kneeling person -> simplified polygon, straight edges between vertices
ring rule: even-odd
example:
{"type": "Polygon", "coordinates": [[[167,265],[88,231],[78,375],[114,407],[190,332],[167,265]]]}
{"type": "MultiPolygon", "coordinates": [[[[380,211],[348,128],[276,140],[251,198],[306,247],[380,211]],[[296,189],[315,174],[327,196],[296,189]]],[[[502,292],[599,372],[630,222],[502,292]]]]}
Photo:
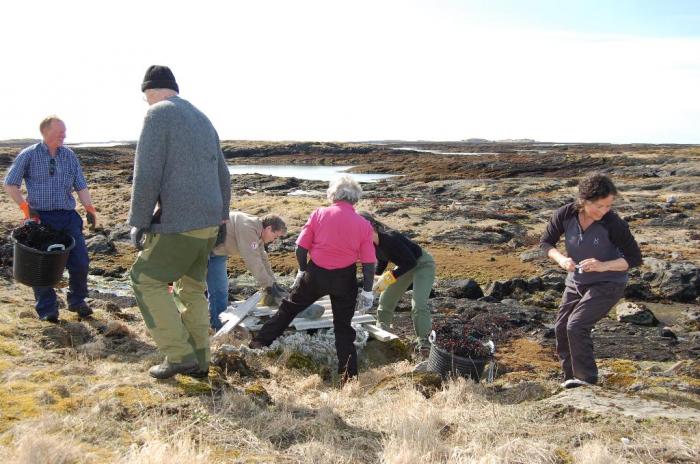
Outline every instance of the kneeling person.
{"type": "Polygon", "coordinates": [[[241,212],[232,211],[229,216],[230,220],[226,225],[225,236],[222,243],[215,247],[208,261],[207,286],[209,298],[210,325],[215,329],[220,329],[222,324],[218,316],[227,309],[228,299],[228,286],[227,263],[228,255],[238,255],[243,259],[247,268],[254,276],[258,285],[266,289],[262,304],[270,306],[277,306],[281,301],[284,291],[276,282],[274,274],[270,266],[267,254],[265,250],[265,245],[286,234],[286,224],[278,215],[269,214],[260,218],[241,212]]]}

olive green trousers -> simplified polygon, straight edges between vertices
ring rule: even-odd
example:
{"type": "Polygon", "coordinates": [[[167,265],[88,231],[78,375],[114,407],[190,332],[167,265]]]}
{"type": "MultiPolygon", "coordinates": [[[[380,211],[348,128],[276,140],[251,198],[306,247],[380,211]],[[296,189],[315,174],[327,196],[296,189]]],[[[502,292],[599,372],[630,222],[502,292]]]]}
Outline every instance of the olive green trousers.
{"type": "Polygon", "coordinates": [[[201,369],[208,369],[210,357],[209,336],[209,315],[208,304],[205,296],[207,264],[209,255],[216,239],[218,227],[214,226],[175,234],[148,234],[143,249],[138,256],[130,271],[131,284],[140,310],[148,330],[159,349],[166,357],[168,361],[175,363],[197,361],[201,369]],[[170,282],[174,283],[172,293],[168,290],[170,282]]]}
{"type": "Polygon", "coordinates": [[[427,343],[427,339],[432,329],[432,320],[428,300],[435,277],[436,269],[434,258],[424,249],[415,267],[399,277],[395,283],[388,286],[380,295],[377,313],[377,318],[382,327],[390,327],[393,320],[395,309],[399,301],[410,285],[413,284],[413,291],[411,315],[416,335],[420,343],[427,343]]]}

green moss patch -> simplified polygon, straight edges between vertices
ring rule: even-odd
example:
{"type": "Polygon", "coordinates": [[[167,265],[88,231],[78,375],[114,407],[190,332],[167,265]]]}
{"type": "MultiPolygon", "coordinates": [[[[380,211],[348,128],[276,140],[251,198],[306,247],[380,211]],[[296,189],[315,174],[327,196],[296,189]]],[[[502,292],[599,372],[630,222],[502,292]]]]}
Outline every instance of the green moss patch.
{"type": "Polygon", "coordinates": [[[181,391],[187,395],[199,395],[207,393],[211,393],[213,387],[206,381],[200,381],[191,377],[181,375],[176,376],[176,383],[178,387],[181,391]]]}
{"type": "Polygon", "coordinates": [[[25,381],[16,381],[0,385],[0,432],[4,432],[17,422],[39,415],[40,408],[37,402],[37,386],[25,381]]]}
{"type": "Polygon", "coordinates": [[[12,364],[6,360],[0,359],[0,372],[1,372],[13,366],[12,365],[12,364]]]}
{"type": "Polygon", "coordinates": [[[312,359],[308,356],[297,352],[292,352],[289,356],[285,363],[286,368],[295,369],[306,371],[312,373],[317,373],[320,366],[312,359]]]}
{"type": "Polygon", "coordinates": [[[5,341],[0,341],[0,354],[3,354],[11,356],[20,356],[22,353],[18,346],[13,343],[5,341]]]}
{"type": "Polygon", "coordinates": [[[261,383],[255,383],[248,386],[244,389],[245,394],[249,396],[256,404],[261,405],[271,405],[273,402],[271,397],[267,391],[261,383]]]}

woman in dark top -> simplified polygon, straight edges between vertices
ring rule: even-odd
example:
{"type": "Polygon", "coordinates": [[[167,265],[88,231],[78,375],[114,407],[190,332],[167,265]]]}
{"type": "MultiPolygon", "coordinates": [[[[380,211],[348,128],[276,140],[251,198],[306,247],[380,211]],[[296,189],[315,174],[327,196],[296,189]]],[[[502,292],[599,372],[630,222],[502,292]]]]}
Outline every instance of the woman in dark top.
{"type": "Polygon", "coordinates": [[[429,348],[428,337],[432,329],[432,322],[430,310],[428,306],[428,300],[435,277],[435,263],[432,256],[428,252],[399,232],[390,229],[366,212],[358,213],[369,221],[374,230],[373,239],[375,245],[377,261],[376,275],[382,275],[375,284],[374,290],[381,292],[377,314],[380,327],[389,328],[392,323],[395,309],[400,299],[409,286],[413,283],[412,310],[411,314],[419,350],[424,351],[429,348]],[[390,262],[395,265],[394,270],[385,270],[390,262]]]}
{"type": "Polygon", "coordinates": [[[612,181],[604,174],[593,174],[579,183],[577,200],[558,209],[551,218],[541,239],[541,247],[551,259],[568,272],[565,288],[555,324],[556,348],[564,374],[563,387],[570,388],[598,383],[598,371],[594,357],[591,331],[595,324],[607,314],[623,295],[628,277],[627,270],[642,263],[641,252],[625,221],[611,209],[618,191],[612,181]],[[562,235],[565,239],[566,256],[557,250],[556,245],[562,235]]]}

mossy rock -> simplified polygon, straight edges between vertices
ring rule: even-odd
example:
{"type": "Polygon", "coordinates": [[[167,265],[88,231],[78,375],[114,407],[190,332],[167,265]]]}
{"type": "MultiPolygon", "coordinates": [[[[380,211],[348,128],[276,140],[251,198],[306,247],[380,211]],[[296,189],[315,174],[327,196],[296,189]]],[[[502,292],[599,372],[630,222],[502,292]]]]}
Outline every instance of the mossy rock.
{"type": "Polygon", "coordinates": [[[441,389],[443,380],[440,374],[433,372],[425,372],[421,373],[415,373],[405,374],[413,380],[415,388],[427,398],[431,397],[436,392],[441,389]]]}
{"type": "Polygon", "coordinates": [[[412,351],[410,346],[405,342],[401,339],[397,338],[384,343],[388,346],[391,351],[396,356],[402,359],[409,359],[411,355],[412,351]]]}
{"type": "Polygon", "coordinates": [[[320,365],[308,356],[297,352],[292,352],[287,359],[285,363],[285,367],[292,369],[296,369],[306,371],[312,373],[316,373],[320,371],[320,365]]]}
{"type": "Polygon", "coordinates": [[[411,358],[412,350],[407,343],[400,339],[394,339],[386,342],[382,342],[377,340],[369,340],[367,344],[363,349],[361,353],[361,360],[369,367],[377,367],[390,364],[411,358]]]}
{"type": "Polygon", "coordinates": [[[237,373],[242,377],[249,377],[255,375],[254,371],[249,367],[244,357],[237,353],[221,351],[212,354],[211,364],[219,368],[225,375],[230,376],[237,373]]]}
{"type": "Polygon", "coordinates": [[[609,359],[602,362],[601,361],[601,365],[606,367],[610,369],[615,373],[620,374],[633,374],[639,371],[639,367],[634,361],[627,359],[609,359]]]}
{"type": "Polygon", "coordinates": [[[277,350],[273,350],[267,351],[265,352],[265,356],[268,358],[276,358],[282,355],[283,354],[283,350],[281,349],[275,349],[277,350]]]}
{"type": "Polygon", "coordinates": [[[615,387],[625,389],[629,387],[638,382],[638,377],[633,374],[621,373],[613,373],[602,378],[602,385],[610,387],[615,387]]]}
{"type": "Polygon", "coordinates": [[[441,389],[443,380],[439,374],[432,372],[422,372],[418,373],[407,373],[393,376],[389,376],[383,379],[369,391],[370,395],[383,390],[399,390],[407,381],[413,384],[416,389],[427,398],[431,397],[434,393],[441,389]]]}
{"type": "Polygon", "coordinates": [[[94,340],[94,336],[93,332],[90,327],[84,323],[78,322],[68,322],[64,326],[69,335],[71,339],[71,345],[75,347],[85,344],[94,340]]]}
{"type": "Polygon", "coordinates": [[[67,348],[72,346],[72,342],[70,334],[62,327],[58,326],[51,326],[43,329],[41,339],[39,340],[39,344],[46,349],[67,348]]]}
{"type": "Polygon", "coordinates": [[[258,383],[254,383],[244,388],[244,393],[248,396],[257,404],[261,406],[265,406],[273,404],[272,398],[262,384],[258,383]]]}
{"type": "Polygon", "coordinates": [[[52,325],[48,327],[43,327],[42,334],[42,338],[38,341],[42,347],[48,349],[77,347],[91,341],[95,338],[89,327],[80,322],[69,322],[58,325],[52,325]]]}
{"type": "Polygon", "coordinates": [[[523,381],[513,384],[509,384],[495,385],[487,387],[491,399],[502,404],[519,404],[528,401],[538,401],[553,395],[551,390],[541,383],[537,381],[523,381]]]}
{"type": "Polygon", "coordinates": [[[638,364],[634,361],[626,359],[606,359],[599,362],[600,366],[611,371],[611,373],[601,376],[602,384],[609,387],[625,390],[641,380],[639,374],[641,370],[638,364]]]}
{"type": "Polygon", "coordinates": [[[198,380],[191,377],[182,375],[178,375],[176,378],[177,385],[185,394],[190,395],[198,395],[202,394],[211,393],[212,389],[212,385],[205,380],[203,381],[198,380]]]}

